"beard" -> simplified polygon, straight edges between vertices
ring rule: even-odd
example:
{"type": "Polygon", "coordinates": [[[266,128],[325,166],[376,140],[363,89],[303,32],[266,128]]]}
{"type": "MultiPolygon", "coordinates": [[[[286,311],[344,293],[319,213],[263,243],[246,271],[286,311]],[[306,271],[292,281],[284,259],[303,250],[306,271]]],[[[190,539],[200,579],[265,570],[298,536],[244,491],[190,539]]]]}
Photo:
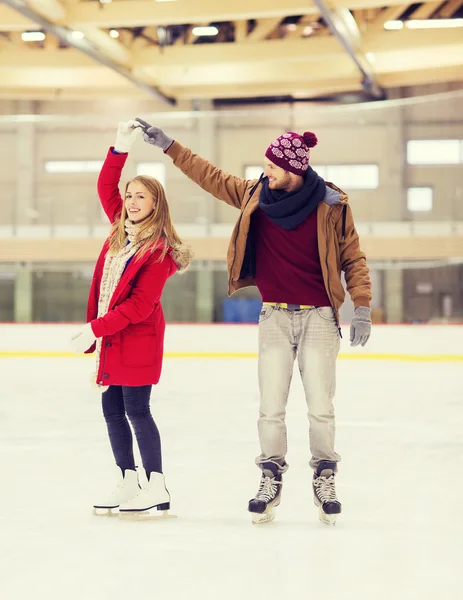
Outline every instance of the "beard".
{"type": "Polygon", "coordinates": [[[277,191],[282,190],[286,190],[286,189],[290,183],[290,179],[289,177],[285,177],[277,181],[269,182],[269,189],[277,191]]]}

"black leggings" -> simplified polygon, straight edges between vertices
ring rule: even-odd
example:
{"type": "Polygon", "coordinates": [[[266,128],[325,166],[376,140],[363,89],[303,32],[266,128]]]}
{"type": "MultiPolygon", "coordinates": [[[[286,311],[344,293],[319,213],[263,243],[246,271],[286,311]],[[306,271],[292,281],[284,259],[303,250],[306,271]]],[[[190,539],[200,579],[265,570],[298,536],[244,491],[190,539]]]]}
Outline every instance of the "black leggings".
{"type": "Polygon", "coordinates": [[[152,385],[134,387],[124,386],[110,386],[102,395],[102,407],[112,449],[116,462],[123,472],[127,469],[135,470],[135,463],[133,451],[133,441],[131,429],[128,420],[129,419],[135,433],[143,465],[148,478],[151,472],[162,473],[162,465],[161,442],[159,432],[150,411],[150,397],[152,385]]]}

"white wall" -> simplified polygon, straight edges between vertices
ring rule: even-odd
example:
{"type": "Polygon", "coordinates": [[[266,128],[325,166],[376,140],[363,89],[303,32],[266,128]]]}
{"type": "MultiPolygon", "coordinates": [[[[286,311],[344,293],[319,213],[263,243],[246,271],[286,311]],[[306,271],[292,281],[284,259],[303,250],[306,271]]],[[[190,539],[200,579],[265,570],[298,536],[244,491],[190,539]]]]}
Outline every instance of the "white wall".
{"type": "MultiPolygon", "coordinates": [[[[450,326],[430,325],[426,326],[378,325],[373,327],[373,334],[366,348],[350,348],[349,343],[349,330],[347,326],[343,327],[343,338],[341,346],[341,354],[346,357],[387,358],[387,354],[399,358],[415,358],[443,360],[450,359],[463,361],[462,339],[463,335],[463,326],[450,326]]],[[[167,325],[165,349],[167,354],[190,353],[224,353],[234,355],[248,353],[252,356],[257,352],[257,325],[167,325]]],[[[38,325],[0,324],[0,357],[13,353],[45,353],[50,352],[65,353],[70,351],[69,338],[78,326],[74,325],[38,325]]]]}
{"type": "MultiPolygon", "coordinates": [[[[311,104],[297,104],[288,109],[288,105],[243,107],[238,117],[218,109],[215,118],[216,165],[241,177],[247,164],[261,165],[267,145],[284,130],[315,131],[321,141],[311,154],[314,167],[325,164],[374,163],[380,167],[380,184],[377,190],[350,190],[349,196],[357,223],[409,220],[430,221],[463,219],[463,170],[460,166],[416,167],[405,164],[406,139],[463,138],[463,121],[461,115],[461,99],[448,98],[400,108],[393,106],[371,110],[367,106],[353,111],[347,108],[325,113],[318,112],[311,104]],[[408,213],[405,189],[410,185],[434,187],[434,209],[428,213],[408,213]]],[[[34,154],[28,158],[35,177],[35,207],[39,216],[31,224],[79,225],[85,222],[98,224],[97,200],[95,187],[96,175],[51,175],[44,172],[44,163],[48,160],[102,160],[109,145],[113,143],[118,121],[142,113],[185,145],[200,153],[203,149],[199,117],[175,116],[173,112],[153,114],[154,106],[148,102],[120,100],[108,107],[98,102],[39,103],[35,105],[38,114],[45,117],[56,112],[58,118],[35,125],[34,154]],[[87,122],[81,115],[91,114],[87,122]]],[[[132,150],[123,176],[124,180],[133,176],[135,163],[139,161],[163,161],[167,166],[167,191],[176,223],[194,222],[212,214],[220,222],[230,223],[236,220],[236,210],[206,198],[199,188],[187,180],[160,151],[138,141],[132,150]]],[[[13,209],[18,193],[17,123],[2,123],[0,118],[0,226],[14,223],[13,209]]],[[[19,112],[15,103],[0,102],[0,113],[19,112]]],[[[430,90],[418,88],[415,92],[423,93],[430,90]]]]}

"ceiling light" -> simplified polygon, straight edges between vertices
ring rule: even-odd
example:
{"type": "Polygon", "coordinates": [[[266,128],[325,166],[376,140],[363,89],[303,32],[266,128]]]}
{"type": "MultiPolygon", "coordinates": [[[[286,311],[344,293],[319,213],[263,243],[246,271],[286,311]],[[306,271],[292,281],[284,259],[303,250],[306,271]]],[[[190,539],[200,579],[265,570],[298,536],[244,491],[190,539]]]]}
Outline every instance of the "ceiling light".
{"type": "Polygon", "coordinates": [[[43,32],[37,31],[31,31],[29,32],[23,32],[21,35],[21,39],[25,42],[35,42],[42,41],[45,39],[45,35],[43,32]]]}
{"type": "Polygon", "coordinates": [[[119,36],[119,32],[117,30],[113,29],[111,29],[109,33],[109,35],[113,38],[118,38],[119,36]]]}
{"type": "Polygon", "coordinates": [[[303,36],[306,37],[310,36],[314,31],[313,27],[310,24],[303,29],[303,36]]]}
{"type": "Polygon", "coordinates": [[[214,26],[198,26],[193,28],[192,33],[194,35],[198,37],[203,36],[214,36],[218,34],[219,32],[218,28],[214,26]]]}
{"type": "Polygon", "coordinates": [[[401,30],[403,27],[403,22],[399,20],[394,20],[392,21],[388,21],[384,23],[384,29],[389,30],[401,30]]]}
{"type": "Polygon", "coordinates": [[[79,31],[72,31],[72,37],[77,40],[81,40],[84,39],[85,36],[83,32],[79,31]]]}
{"type": "Polygon", "coordinates": [[[405,22],[406,27],[412,29],[431,29],[448,28],[452,28],[463,27],[463,18],[457,18],[453,19],[440,19],[418,20],[410,20],[405,22]]]}

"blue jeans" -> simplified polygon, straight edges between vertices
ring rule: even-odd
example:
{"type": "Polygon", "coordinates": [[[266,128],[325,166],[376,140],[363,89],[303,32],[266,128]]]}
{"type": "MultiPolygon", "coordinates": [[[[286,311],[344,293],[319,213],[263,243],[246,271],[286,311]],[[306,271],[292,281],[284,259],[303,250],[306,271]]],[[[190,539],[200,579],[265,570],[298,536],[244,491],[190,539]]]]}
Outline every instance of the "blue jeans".
{"type": "Polygon", "coordinates": [[[150,397],[152,385],[134,387],[124,386],[110,386],[102,395],[102,407],[112,449],[116,463],[124,473],[125,469],[135,470],[135,461],[133,451],[133,440],[129,420],[135,433],[143,465],[148,478],[151,472],[162,473],[162,465],[161,442],[159,432],[150,411],[150,397]]]}
{"type": "Polygon", "coordinates": [[[335,413],[333,404],[336,382],[336,361],[341,341],[332,307],[320,307],[296,311],[264,305],[259,320],[259,354],[258,365],[260,392],[261,399],[258,426],[261,450],[261,455],[257,457],[256,462],[261,468],[269,462],[279,465],[279,472],[283,472],[288,468],[285,460],[287,449],[286,408],[293,372],[296,357],[305,393],[308,410],[310,448],[312,456],[310,465],[315,472],[321,462],[328,461],[336,464],[341,458],[335,451],[335,413]]]}

